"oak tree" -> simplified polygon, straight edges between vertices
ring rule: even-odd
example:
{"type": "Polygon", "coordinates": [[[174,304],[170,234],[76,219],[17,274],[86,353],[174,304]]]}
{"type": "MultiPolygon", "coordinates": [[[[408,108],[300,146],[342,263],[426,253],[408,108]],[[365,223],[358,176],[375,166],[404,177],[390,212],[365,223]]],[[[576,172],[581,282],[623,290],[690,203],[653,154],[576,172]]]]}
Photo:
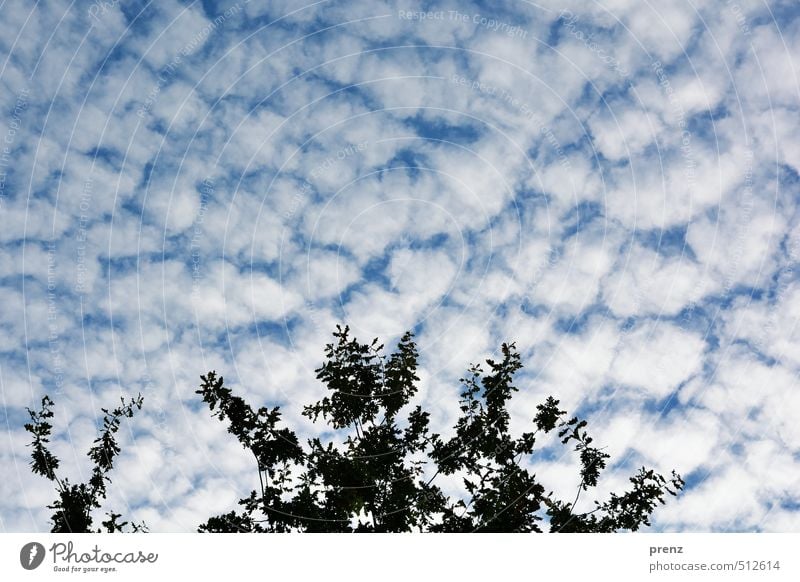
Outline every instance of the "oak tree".
{"type": "Polygon", "coordinates": [[[473,365],[461,381],[460,414],[449,436],[431,431],[430,414],[413,401],[417,391],[418,352],[412,333],[405,333],[392,354],[386,355],[377,339],[365,344],[350,336],[350,328],[337,326],[333,342],[325,347],[325,361],[315,374],[329,392],[319,401],[304,407],[302,414],[314,422],[325,422],[330,430],[301,444],[296,432],[282,423],[280,407],[254,408],[224,384],[214,370],[201,377],[199,393],[212,412],[253,456],[260,487],[238,502],[242,509],[212,517],[199,527],[200,532],[599,532],[636,531],[649,524],[653,511],[685,486],[674,470],[669,478],[643,467],[631,477],[629,490],[594,503],[593,510],[577,511],[579,496],[596,487],[610,457],[587,434],[587,421],[567,414],[552,395],[539,404],[528,431],[512,436],[509,405],[516,391],[515,375],[522,366],[515,344],[502,344],[500,358],[486,360],[485,366],[473,365]],[[572,501],[557,499],[537,478],[531,462],[539,441],[554,431],[560,445],[571,447],[579,462],[578,488],[572,501]],[[455,475],[462,484],[461,492],[444,491],[436,478],[455,475]]]}

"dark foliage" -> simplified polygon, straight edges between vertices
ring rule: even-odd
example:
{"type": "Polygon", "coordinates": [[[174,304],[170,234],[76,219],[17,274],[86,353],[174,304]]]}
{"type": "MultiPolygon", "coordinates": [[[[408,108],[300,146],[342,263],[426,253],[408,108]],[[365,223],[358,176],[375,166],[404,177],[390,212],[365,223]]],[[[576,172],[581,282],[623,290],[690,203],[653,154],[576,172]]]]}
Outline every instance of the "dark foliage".
{"type": "Polygon", "coordinates": [[[223,378],[212,371],[203,377],[198,393],[228,429],[255,458],[261,488],[240,501],[241,510],[211,518],[198,529],[205,532],[541,532],[598,532],[635,531],[650,524],[649,517],[667,494],[675,496],[685,483],[674,471],[669,479],[643,467],[631,480],[631,488],[621,495],[613,494],[586,514],[573,511],[581,494],[596,486],[609,456],[596,446],[586,430],[587,422],[568,415],[551,396],[538,406],[530,431],[511,437],[508,404],[516,388],[513,376],[522,366],[514,344],[503,344],[500,360],[486,360],[486,369],[474,365],[461,381],[460,416],[450,437],[429,432],[429,413],[411,404],[416,392],[418,352],[411,333],[405,333],[393,354],[385,356],[377,340],[364,345],[349,336],[349,328],[337,327],[334,342],[326,346],[324,364],[315,371],[330,393],[320,401],[305,407],[302,414],[316,423],[321,418],[340,436],[337,444],[314,437],[302,447],[294,431],[282,426],[279,407],[254,409],[224,385],[223,378]],[[554,431],[563,445],[570,445],[580,460],[579,486],[572,503],[553,499],[523,460],[533,455],[537,439],[554,431]],[[463,483],[463,495],[450,497],[434,482],[439,475],[457,475],[463,483]]]}
{"type": "MultiPolygon", "coordinates": [[[[93,530],[92,512],[101,507],[101,501],[106,498],[106,484],[111,482],[108,473],[112,470],[114,459],[121,451],[115,439],[122,419],[132,417],[135,409],[141,409],[143,398],[139,395],[128,402],[121,398],[121,405],[110,411],[103,408],[103,425],[88,454],[93,466],[88,483],[73,484],[67,479],[58,477],[59,460],[48,449],[52,428],[51,420],[54,414],[52,410],[53,402],[47,395],[42,399],[40,411],[27,410],[32,420],[23,427],[33,436],[31,470],[55,483],[58,497],[48,508],[55,510],[52,516],[52,533],[85,533],[106,531],[110,533],[124,531],[129,522],[119,522],[120,514],[108,512],[106,521],[101,522],[103,529],[93,530]]],[[[131,524],[131,531],[146,531],[145,525],[131,524]]]]}

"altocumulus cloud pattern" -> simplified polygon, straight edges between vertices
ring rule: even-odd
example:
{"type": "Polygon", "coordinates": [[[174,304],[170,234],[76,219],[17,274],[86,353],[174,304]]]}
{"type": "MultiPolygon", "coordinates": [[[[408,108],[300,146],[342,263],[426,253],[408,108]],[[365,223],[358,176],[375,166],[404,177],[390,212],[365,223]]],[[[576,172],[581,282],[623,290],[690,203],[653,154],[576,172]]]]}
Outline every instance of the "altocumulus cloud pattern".
{"type": "MultiPolygon", "coordinates": [[[[799,105],[800,11],[794,1],[737,0],[430,2],[96,0],[78,3],[5,1],[0,6],[0,386],[4,421],[0,463],[0,532],[45,530],[53,488],[30,471],[26,410],[48,393],[56,402],[54,450],[74,482],[85,479],[100,408],[141,390],[146,406],[120,433],[121,453],[107,505],[156,531],[193,531],[207,516],[231,510],[256,484],[249,456],[194,395],[201,373],[216,368],[247,401],[282,406],[287,422],[309,437],[315,428],[298,413],[326,390],[313,377],[336,323],[346,322],[360,339],[396,340],[405,330],[415,330],[423,357],[420,396],[435,429],[446,431],[457,414],[458,377],[505,341],[516,341],[525,365],[512,421],[528,423],[542,397],[553,393],[565,408],[590,418],[593,434],[615,461],[601,483],[599,495],[626,489],[631,469],[645,464],[667,474],[673,467],[687,479],[686,492],[654,514],[653,528],[663,531],[800,531],[800,346],[799,105]]],[[[543,453],[535,471],[545,486],[566,496],[575,491],[575,459],[543,453]]]]}

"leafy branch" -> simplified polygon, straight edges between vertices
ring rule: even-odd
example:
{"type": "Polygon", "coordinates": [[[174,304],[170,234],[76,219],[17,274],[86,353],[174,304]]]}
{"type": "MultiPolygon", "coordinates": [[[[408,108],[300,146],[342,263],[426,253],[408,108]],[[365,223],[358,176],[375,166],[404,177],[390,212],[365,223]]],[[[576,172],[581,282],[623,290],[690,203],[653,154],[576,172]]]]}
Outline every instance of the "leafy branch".
{"type": "Polygon", "coordinates": [[[632,490],[595,504],[595,510],[578,515],[573,511],[582,493],[596,487],[610,456],[594,444],[586,429],[587,421],[569,417],[552,395],[538,405],[530,431],[511,437],[508,404],[518,388],[514,383],[515,373],[523,367],[514,343],[501,345],[501,359],[486,361],[486,368],[474,364],[461,380],[460,415],[449,438],[429,431],[430,414],[413,401],[417,391],[418,353],[411,332],[404,334],[393,353],[387,357],[377,339],[364,344],[349,336],[349,327],[337,326],[333,342],[325,347],[325,362],[315,372],[330,393],[317,402],[303,408],[302,414],[314,422],[324,420],[337,435],[347,435],[339,443],[316,436],[302,446],[293,430],[280,426],[280,408],[254,410],[227,387],[214,371],[202,377],[199,391],[215,417],[228,422],[228,429],[256,458],[262,494],[255,492],[238,502],[245,510],[213,517],[199,527],[199,531],[236,532],[328,531],[349,532],[429,531],[434,532],[538,532],[546,522],[551,532],[588,532],[635,531],[650,524],[649,517],[667,495],[677,495],[684,483],[676,473],[668,480],[645,467],[631,479],[632,490]],[[545,490],[523,459],[534,455],[537,435],[556,431],[561,445],[571,444],[580,461],[580,483],[573,503],[563,503],[545,490]],[[462,493],[448,496],[434,481],[446,475],[459,475],[464,488],[462,493]],[[428,465],[433,476],[422,478],[428,465]]]}
{"type": "MultiPolygon", "coordinates": [[[[143,397],[139,395],[127,402],[122,397],[120,405],[112,410],[101,409],[104,414],[102,428],[87,454],[94,465],[88,483],[71,484],[68,479],[57,476],[60,461],[48,448],[52,434],[53,402],[47,395],[42,398],[39,411],[27,410],[31,421],[23,426],[33,437],[31,459],[32,472],[43,476],[54,483],[58,497],[48,508],[55,510],[52,518],[52,533],[87,533],[92,531],[92,511],[101,507],[101,500],[106,499],[106,484],[111,482],[108,473],[112,470],[114,459],[121,452],[115,437],[123,418],[132,418],[134,411],[142,408],[143,397]]],[[[108,512],[108,520],[100,522],[108,533],[123,531],[128,522],[117,522],[122,515],[108,512]]],[[[131,524],[132,531],[146,531],[145,524],[131,524]]]]}

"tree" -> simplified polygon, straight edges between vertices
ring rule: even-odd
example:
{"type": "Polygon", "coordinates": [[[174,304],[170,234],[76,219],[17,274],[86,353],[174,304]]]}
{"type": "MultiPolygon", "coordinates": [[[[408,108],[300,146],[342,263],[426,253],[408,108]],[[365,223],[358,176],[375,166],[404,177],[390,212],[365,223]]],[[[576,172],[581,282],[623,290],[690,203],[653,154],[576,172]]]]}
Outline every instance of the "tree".
{"type": "MultiPolygon", "coordinates": [[[[127,403],[123,397],[119,406],[111,411],[103,408],[103,424],[98,437],[87,453],[93,465],[88,483],[71,484],[68,479],[59,477],[57,473],[61,461],[48,449],[52,428],[53,402],[47,395],[42,398],[40,411],[27,410],[32,421],[23,426],[33,437],[31,466],[34,473],[41,475],[54,483],[59,497],[48,508],[56,511],[52,516],[52,533],[87,533],[103,531],[92,529],[93,521],[92,512],[101,507],[101,500],[106,499],[106,483],[111,481],[108,475],[112,468],[114,459],[121,451],[115,439],[122,419],[132,417],[135,409],[141,409],[143,398],[139,395],[127,403]]],[[[107,512],[108,519],[100,523],[107,533],[124,532],[128,522],[119,522],[120,514],[107,512]]],[[[131,531],[146,531],[146,525],[133,523],[131,531]]]]}
{"type": "Polygon", "coordinates": [[[586,430],[587,422],[568,415],[551,396],[538,406],[530,431],[511,437],[508,404],[517,388],[513,377],[522,365],[514,344],[502,344],[500,360],[486,360],[487,369],[473,365],[461,381],[460,416],[450,437],[430,432],[429,413],[411,403],[417,391],[418,352],[410,331],[400,339],[396,351],[387,357],[377,339],[366,345],[349,336],[349,328],[336,326],[335,341],[325,347],[326,361],[315,372],[330,392],[323,399],[304,408],[302,414],[316,423],[321,417],[334,432],[330,439],[312,438],[302,447],[295,432],[281,424],[281,409],[262,407],[255,410],[226,386],[214,370],[201,377],[199,393],[212,412],[254,457],[260,488],[240,501],[241,510],[213,517],[199,527],[200,532],[406,532],[541,532],[543,527],[552,532],[598,532],[635,531],[650,524],[649,517],[667,494],[675,496],[685,483],[674,471],[669,479],[643,466],[630,480],[630,489],[605,501],[594,501],[595,509],[580,514],[574,510],[581,494],[595,487],[610,455],[594,445],[586,430]],[[580,460],[580,482],[573,502],[560,501],[542,486],[523,459],[533,456],[537,439],[555,430],[562,445],[571,445],[580,460]],[[439,475],[459,476],[464,488],[460,495],[447,495],[435,481],[439,475]]]}

